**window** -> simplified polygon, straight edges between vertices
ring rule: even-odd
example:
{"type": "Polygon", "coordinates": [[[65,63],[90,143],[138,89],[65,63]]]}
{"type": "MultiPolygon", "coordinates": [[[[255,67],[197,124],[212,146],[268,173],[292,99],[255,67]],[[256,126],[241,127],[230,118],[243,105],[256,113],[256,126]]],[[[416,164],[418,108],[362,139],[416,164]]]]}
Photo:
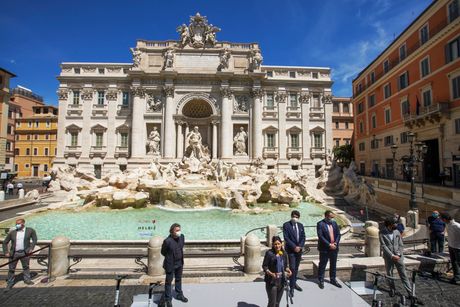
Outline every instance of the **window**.
{"type": "Polygon", "coordinates": [[[46,164],[44,164],[44,171],[47,172],[48,170],[48,165],[46,164]]]}
{"type": "Polygon", "coordinates": [[[363,142],[358,144],[359,151],[364,151],[365,149],[365,143],[363,142]]]}
{"type": "Polygon", "coordinates": [[[291,134],[291,147],[295,148],[299,148],[299,135],[297,134],[291,134]]]}
{"type": "Polygon", "coordinates": [[[21,122],[17,121],[19,122],[16,122],[16,127],[20,127],[21,126],[21,122]]]}
{"type": "Polygon", "coordinates": [[[317,108],[321,108],[320,99],[320,98],[319,94],[313,94],[312,103],[312,107],[317,108]]]}
{"type": "Polygon", "coordinates": [[[76,74],[80,74],[80,68],[74,68],[74,73],[76,74]]]}
{"type": "Polygon", "coordinates": [[[456,134],[460,134],[460,118],[456,119],[455,120],[455,132],[456,134]]]}
{"type": "Polygon", "coordinates": [[[399,89],[401,90],[407,87],[409,82],[408,70],[406,72],[399,76],[399,89]]]}
{"type": "Polygon", "coordinates": [[[40,114],[41,112],[40,108],[35,108],[34,112],[35,110],[35,114],[40,114]]]}
{"type": "Polygon", "coordinates": [[[339,147],[340,145],[340,139],[334,139],[335,143],[335,147],[339,147]]]}
{"type": "Polygon", "coordinates": [[[358,94],[362,92],[362,85],[360,82],[357,87],[357,92],[358,94]]]}
{"type": "Polygon", "coordinates": [[[127,148],[128,146],[128,133],[124,132],[122,133],[121,134],[121,144],[120,144],[122,148],[127,148]]]}
{"type": "Polygon", "coordinates": [[[6,142],[6,151],[10,151],[11,149],[11,142],[6,142]]]}
{"type": "Polygon", "coordinates": [[[317,148],[322,148],[322,134],[320,133],[314,133],[314,147],[317,148]]]}
{"type": "Polygon", "coordinates": [[[290,79],[291,78],[296,78],[296,74],[295,71],[293,72],[289,72],[290,79]]]}
{"type": "Polygon", "coordinates": [[[5,159],[5,164],[9,164],[10,163],[10,159],[11,158],[7,157],[5,159]]]}
{"type": "Polygon", "coordinates": [[[20,155],[20,149],[19,148],[15,148],[14,152],[15,150],[15,155],[20,155]]]}
{"type": "Polygon", "coordinates": [[[404,43],[401,47],[400,45],[399,52],[399,57],[400,61],[404,60],[405,59],[407,55],[406,44],[404,43]]]}
{"type": "Polygon", "coordinates": [[[105,101],[104,96],[105,92],[103,91],[98,91],[98,97],[97,104],[100,105],[104,105],[104,99],[105,101]]]}
{"type": "Polygon", "coordinates": [[[339,111],[339,104],[336,102],[334,102],[333,105],[333,111],[334,113],[338,113],[339,111]]]}
{"type": "Polygon", "coordinates": [[[103,133],[98,132],[97,134],[96,132],[96,147],[102,147],[103,145],[103,133]]]}
{"type": "Polygon", "coordinates": [[[34,136],[34,140],[38,140],[39,138],[38,134],[35,134],[34,136]]]}
{"type": "Polygon", "coordinates": [[[55,157],[57,154],[57,148],[55,148],[54,153],[55,157]]]}
{"type": "Polygon", "coordinates": [[[99,68],[98,71],[99,74],[105,74],[105,72],[104,68],[99,68]]]}
{"type": "Polygon", "coordinates": [[[30,154],[30,148],[26,148],[26,155],[29,156],[30,154]]]}
{"type": "Polygon", "coordinates": [[[267,94],[266,101],[266,107],[272,109],[274,108],[274,98],[273,94],[267,94]]]}
{"type": "Polygon", "coordinates": [[[429,58],[427,57],[420,62],[420,66],[421,78],[422,78],[428,75],[430,72],[429,58]]]}
{"type": "Polygon", "coordinates": [[[276,147],[275,146],[275,135],[270,133],[268,134],[267,135],[267,147],[272,148],[276,147]]]}
{"type": "Polygon", "coordinates": [[[407,114],[410,114],[410,107],[409,103],[407,99],[404,99],[401,103],[401,113],[403,116],[407,114]]]}
{"type": "Polygon", "coordinates": [[[33,151],[33,155],[36,156],[38,155],[38,148],[34,148],[33,151]]]}
{"type": "Polygon", "coordinates": [[[31,139],[31,135],[27,135],[26,138],[28,140],[30,140],[31,139]]]}
{"type": "Polygon", "coordinates": [[[15,140],[20,140],[20,136],[19,135],[15,135],[15,140]]]}
{"type": "Polygon", "coordinates": [[[8,125],[7,128],[7,134],[13,134],[13,129],[11,128],[14,128],[10,125],[8,125]]]}
{"type": "Polygon", "coordinates": [[[122,106],[126,107],[127,106],[129,105],[129,92],[123,92],[122,97],[122,106]]]}
{"type": "Polygon", "coordinates": [[[49,148],[44,148],[44,155],[47,156],[49,155],[49,148]]]}
{"type": "Polygon", "coordinates": [[[373,129],[375,129],[377,125],[376,119],[376,115],[374,113],[371,118],[371,125],[373,129]]]}
{"type": "Polygon", "coordinates": [[[378,139],[372,139],[370,143],[371,149],[378,149],[379,141],[378,139]]]}
{"type": "Polygon", "coordinates": [[[407,143],[408,141],[408,133],[406,132],[402,132],[400,135],[400,143],[403,144],[407,143]]]}
{"type": "Polygon", "coordinates": [[[393,135],[388,135],[390,136],[385,136],[384,139],[384,146],[390,146],[394,144],[393,141],[393,135]]]}
{"type": "Polygon", "coordinates": [[[448,16],[449,22],[451,22],[456,19],[459,15],[459,5],[458,0],[454,0],[448,4],[448,16]]]}
{"type": "Polygon", "coordinates": [[[290,106],[294,108],[297,108],[298,107],[297,100],[297,95],[295,94],[290,94],[290,106]]]}
{"type": "Polygon", "coordinates": [[[349,129],[349,123],[347,122],[345,122],[345,129],[349,129]]]}
{"type": "Polygon", "coordinates": [[[45,139],[48,140],[49,140],[49,134],[45,134],[45,139]]]}
{"type": "Polygon", "coordinates": [[[35,127],[38,128],[39,126],[39,121],[35,121],[35,127]]]}
{"type": "Polygon", "coordinates": [[[431,88],[427,89],[422,92],[423,106],[426,107],[430,106],[432,104],[432,100],[431,89],[429,89],[431,88]]]}
{"type": "Polygon", "coordinates": [[[11,118],[9,119],[13,118],[13,113],[10,109],[8,112],[8,118],[11,118]]]}
{"type": "Polygon", "coordinates": [[[363,123],[361,120],[359,124],[359,129],[360,133],[364,133],[364,128],[363,123]]]}
{"type": "Polygon", "coordinates": [[[375,81],[375,73],[376,72],[372,71],[369,76],[370,85],[371,83],[372,85],[375,81]]]}
{"type": "Polygon", "coordinates": [[[28,127],[31,128],[32,126],[32,122],[30,121],[28,121],[28,127]]]}
{"type": "Polygon", "coordinates": [[[80,91],[73,91],[73,103],[74,105],[78,105],[80,101],[80,91]]]}
{"type": "Polygon", "coordinates": [[[339,122],[335,122],[335,128],[338,129],[339,129],[339,122]]]}
{"type": "Polygon", "coordinates": [[[386,99],[390,97],[391,95],[391,84],[389,83],[385,85],[384,88],[384,99],[386,99]]]}
{"type": "Polygon", "coordinates": [[[350,112],[349,103],[343,103],[343,111],[344,113],[348,113],[350,112]]]}
{"type": "Polygon", "coordinates": [[[388,108],[386,109],[385,110],[385,124],[389,124],[391,121],[391,110],[392,109],[388,108]]]}
{"type": "Polygon", "coordinates": [[[389,70],[390,68],[389,61],[388,59],[383,62],[383,67],[384,73],[387,73],[389,70]]]}
{"type": "Polygon", "coordinates": [[[350,145],[350,139],[343,139],[345,140],[345,144],[348,145],[350,145]]]}
{"type": "Polygon", "coordinates": [[[373,95],[369,95],[368,98],[368,104],[369,108],[374,106],[375,104],[375,94],[371,94],[373,95]]]}
{"type": "Polygon", "coordinates": [[[18,170],[18,164],[15,164],[14,167],[14,171],[17,172],[18,170]]]}
{"type": "Polygon", "coordinates": [[[76,132],[71,132],[71,146],[78,146],[78,133],[76,132]]]}
{"type": "Polygon", "coordinates": [[[319,75],[318,76],[318,72],[312,72],[312,78],[314,79],[318,79],[319,75]]]}
{"type": "Polygon", "coordinates": [[[25,168],[29,168],[29,164],[25,164],[25,168]]]}
{"type": "Polygon", "coordinates": [[[448,43],[445,47],[445,51],[446,63],[447,63],[451,62],[459,57],[460,53],[460,37],[459,37],[454,40],[448,43]]]}
{"type": "Polygon", "coordinates": [[[429,38],[428,25],[429,24],[425,24],[420,30],[420,44],[422,45],[427,42],[429,38]]]}
{"type": "Polygon", "coordinates": [[[273,71],[267,71],[266,74],[267,72],[267,77],[273,77],[273,71]]]}
{"type": "Polygon", "coordinates": [[[358,115],[359,114],[363,112],[363,104],[361,101],[358,105],[358,109],[357,107],[358,111],[358,115]]]}
{"type": "Polygon", "coordinates": [[[451,80],[452,84],[452,93],[453,99],[457,99],[460,98],[460,75],[451,80]]]}

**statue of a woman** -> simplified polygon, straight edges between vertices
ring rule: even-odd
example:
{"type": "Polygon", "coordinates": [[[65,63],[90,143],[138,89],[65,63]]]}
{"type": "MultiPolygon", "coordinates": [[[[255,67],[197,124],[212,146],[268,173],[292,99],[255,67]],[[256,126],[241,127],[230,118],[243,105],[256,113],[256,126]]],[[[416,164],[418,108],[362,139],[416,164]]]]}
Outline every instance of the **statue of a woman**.
{"type": "Polygon", "coordinates": [[[247,155],[246,149],[247,133],[245,132],[243,127],[240,127],[240,131],[235,135],[234,139],[235,155],[247,155]]]}
{"type": "Polygon", "coordinates": [[[152,131],[150,133],[147,144],[149,148],[148,154],[153,154],[155,155],[160,154],[160,143],[161,139],[160,134],[157,129],[157,127],[154,127],[152,131]]]}

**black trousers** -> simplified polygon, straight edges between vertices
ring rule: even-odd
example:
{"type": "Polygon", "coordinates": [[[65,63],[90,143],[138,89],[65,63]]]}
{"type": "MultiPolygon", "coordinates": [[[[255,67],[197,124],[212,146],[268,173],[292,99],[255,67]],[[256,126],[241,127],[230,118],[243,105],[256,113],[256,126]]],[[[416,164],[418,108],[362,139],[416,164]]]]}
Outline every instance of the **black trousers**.
{"type": "Polygon", "coordinates": [[[183,294],[182,289],[182,284],[181,279],[182,281],[183,266],[178,266],[180,267],[175,267],[174,271],[166,272],[165,287],[165,301],[171,301],[172,299],[172,281],[175,277],[175,291],[177,295],[179,295],[183,294]]]}
{"type": "Polygon", "coordinates": [[[23,268],[23,271],[24,281],[29,281],[31,280],[29,267],[30,257],[26,257],[19,259],[17,259],[26,255],[25,251],[16,251],[13,256],[9,258],[9,261],[14,261],[9,264],[8,280],[8,284],[13,286],[14,282],[14,279],[15,271],[18,261],[22,261],[21,262],[23,268]]]}
{"type": "Polygon", "coordinates": [[[335,280],[336,278],[336,266],[338,255],[338,249],[334,250],[319,251],[320,260],[319,264],[318,275],[318,280],[322,282],[324,281],[325,270],[328,262],[330,262],[330,268],[329,272],[330,280],[335,280]]]}
{"type": "Polygon", "coordinates": [[[301,261],[302,253],[300,252],[298,253],[290,253],[288,254],[289,262],[289,267],[291,271],[292,274],[290,278],[289,283],[291,289],[294,289],[296,283],[299,266],[301,261]]]}
{"type": "Polygon", "coordinates": [[[279,307],[279,305],[283,295],[284,288],[281,282],[275,283],[273,284],[267,281],[265,286],[266,290],[268,299],[268,303],[267,307],[279,307]]]}
{"type": "Polygon", "coordinates": [[[460,281],[460,249],[453,248],[449,246],[449,253],[453,270],[453,279],[457,281],[460,281]]]}

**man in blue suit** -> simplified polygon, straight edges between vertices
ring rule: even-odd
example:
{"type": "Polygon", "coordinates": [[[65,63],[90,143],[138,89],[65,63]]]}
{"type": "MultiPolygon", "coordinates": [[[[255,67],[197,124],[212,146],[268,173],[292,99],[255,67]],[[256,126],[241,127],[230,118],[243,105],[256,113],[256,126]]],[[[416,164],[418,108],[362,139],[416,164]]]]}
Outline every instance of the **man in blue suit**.
{"type": "Polygon", "coordinates": [[[294,209],[291,213],[291,220],[283,224],[283,234],[285,242],[285,249],[288,255],[289,260],[289,264],[292,274],[290,278],[290,290],[293,297],[294,289],[302,291],[301,287],[297,285],[296,281],[297,279],[297,275],[300,263],[303,249],[305,244],[305,233],[304,226],[298,222],[300,217],[300,212],[294,209]]]}
{"type": "Polygon", "coordinates": [[[339,248],[340,234],[340,230],[337,224],[334,220],[335,215],[332,211],[328,210],[325,213],[325,218],[317,223],[318,248],[320,257],[318,277],[319,282],[318,285],[322,290],[324,287],[324,279],[325,271],[328,261],[330,261],[330,283],[339,288],[343,287],[336,281],[336,265],[339,248]]]}

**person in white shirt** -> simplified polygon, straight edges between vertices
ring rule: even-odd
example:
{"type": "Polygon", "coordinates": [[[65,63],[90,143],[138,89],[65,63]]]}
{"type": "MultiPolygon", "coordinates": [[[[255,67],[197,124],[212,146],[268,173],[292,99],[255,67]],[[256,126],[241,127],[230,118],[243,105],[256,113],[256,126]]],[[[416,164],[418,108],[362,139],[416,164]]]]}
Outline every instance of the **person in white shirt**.
{"type": "Polygon", "coordinates": [[[19,190],[22,189],[23,189],[23,184],[20,182],[19,181],[16,185],[17,190],[17,194],[19,194],[19,190]]]}
{"type": "Polygon", "coordinates": [[[448,212],[444,212],[441,214],[441,218],[445,224],[446,223],[447,227],[446,227],[448,235],[448,248],[451,262],[453,270],[453,278],[449,281],[453,284],[457,284],[458,281],[460,281],[460,223],[456,222],[448,212]]]}

